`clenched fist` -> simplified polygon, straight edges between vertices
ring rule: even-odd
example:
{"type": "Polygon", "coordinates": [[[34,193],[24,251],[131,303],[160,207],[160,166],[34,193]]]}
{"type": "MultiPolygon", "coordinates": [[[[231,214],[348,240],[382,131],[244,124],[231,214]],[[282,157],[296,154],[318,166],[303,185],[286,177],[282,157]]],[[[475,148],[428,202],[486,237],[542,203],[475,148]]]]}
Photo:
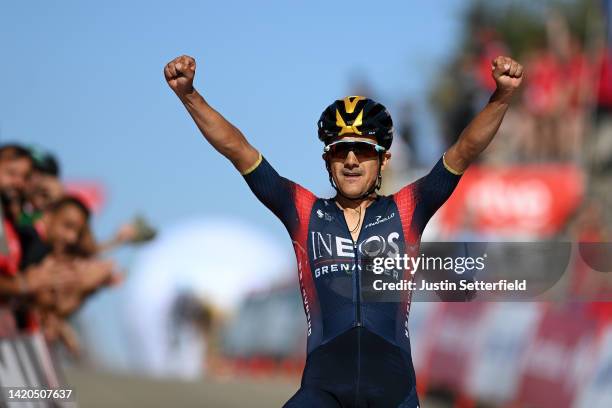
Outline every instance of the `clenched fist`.
{"type": "Polygon", "coordinates": [[[504,95],[511,95],[521,84],[523,77],[523,66],[509,57],[499,56],[492,61],[492,75],[497,85],[497,89],[504,95]]]}
{"type": "Polygon", "coordinates": [[[172,90],[180,97],[193,92],[193,81],[195,74],[196,64],[195,59],[189,56],[184,55],[174,59],[165,66],[164,71],[165,79],[172,90]]]}

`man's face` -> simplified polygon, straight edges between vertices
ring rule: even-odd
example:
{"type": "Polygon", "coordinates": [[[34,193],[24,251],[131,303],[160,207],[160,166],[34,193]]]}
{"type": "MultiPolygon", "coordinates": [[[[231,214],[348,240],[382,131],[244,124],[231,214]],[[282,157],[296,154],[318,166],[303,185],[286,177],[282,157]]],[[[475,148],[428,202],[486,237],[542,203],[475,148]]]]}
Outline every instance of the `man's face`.
{"type": "Polygon", "coordinates": [[[48,215],[49,221],[47,227],[47,235],[49,242],[53,248],[54,252],[59,253],[65,253],[68,248],[77,244],[82,234],[87,222],[85,214],[76,205],[67,205],[48,215]]]}
{"type": "Polygon", "coordinates": [[[38,172],[35,171],[32,175],[29,185],[27,197],[28,200],[36,210],[42,211],[49,207],[53,203],[58,201],[63,195],[63,187],[60,180],[55,176],[38,172]]]}
{"type": "Polygon", "coordinates": [[[20,199],[23,197],[28,179],[30,175],[32,167],[31,161],[26,158],[18,158],[16,159],[6,159],[0,160],[0,194],[5,198],[11,201],[20,199]]]}
{"type": "MultiPolygon", "coordinates": [[[[338,144],[336,149],[330,151],[323,155],[324,160],[328,160],[332,176],[338,188],[344,196],[351,198],[357,198],[364,194],[376,183],[378,174],[379,162],[379,155],[373,148],[371,149],[366,146],[362,149],[358,145],[351,151],[338,144]]],[[[351,135],[338,139],[343,141],[376,143],[375,139],[351,135]]],[[[391,156],[389,152],[385,152],[383,156],[382,169],[384,169],[391,156]]]]}

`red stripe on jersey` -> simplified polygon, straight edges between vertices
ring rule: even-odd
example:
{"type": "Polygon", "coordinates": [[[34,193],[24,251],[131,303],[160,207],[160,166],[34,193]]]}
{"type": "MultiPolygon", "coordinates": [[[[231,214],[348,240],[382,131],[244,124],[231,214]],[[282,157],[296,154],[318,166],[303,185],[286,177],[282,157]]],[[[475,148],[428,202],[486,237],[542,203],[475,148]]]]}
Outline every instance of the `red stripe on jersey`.
{"type": "MultiPolygon", "coordinates": [[[[417,203],[416,190],[417,183],[411,183],[403,188],[393,195],[394,200],[398,209],[404,236],[405,250],[405,254],[410,257],[414,257],[418,256],[418,252],[420,241],[420,232],[412,224],[413,217],[417,203]]],[[[403,326],[407,326],[412,295],[412,291],[402,291],[401,298],[401,303],[398,309],[398,322],[404,322],[403,326]]],[[[409,270],[404,270],[402,276],[401,280],[413,280],[415,276],[409,270]]]]}
{"type": "Polygon", "coordinates": [[[298,273],[301,292],[308,325],[308,336],[312,331],[312,324],[313,317],[318,319],[320,315],[320,306],[317,299],[315,285],[311,271],[307,247],[308,233],[308,228],[311,214],[316,198],[311,192],[299,185],[295,184],[294,197],[295,207],[297,211],[298,221],[295,231],[293,231],[292,238],[298,266],[298,273]]]}

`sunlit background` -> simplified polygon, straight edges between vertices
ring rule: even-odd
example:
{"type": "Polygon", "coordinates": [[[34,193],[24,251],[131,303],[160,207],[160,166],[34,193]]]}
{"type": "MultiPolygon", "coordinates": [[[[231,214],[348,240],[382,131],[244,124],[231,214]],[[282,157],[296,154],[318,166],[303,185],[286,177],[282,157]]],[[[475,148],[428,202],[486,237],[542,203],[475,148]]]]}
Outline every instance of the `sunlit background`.
{"type": "MultiPolygon", "coordinates": [[[[82,406],[244,406],[280,406],[297,390],[304,362],[305,326],[291,243],[282,224],[255,198],[234,168],[204,141],[186,111],[164,82],[162,67],[177,55],[188,54],[197,59],[196,87],[209,103],[235,124],[281,173],[321,196],[332,196],[316,133],[316,122],[325,105],[348,94],[365,94],[388,106],[396,125],[391,169],[384,174],[384,192],[389,194],[428,171],[490,97],[495,85],[490,76],[490,61],[497,55],[510,55],[525,66],[525,81],[492,146],[464,177],[456,193],[426,229],[424,240],[512,240],[609,241],[612,223],[612,62],[609,0],[379,2],[330,2],[82,1],[8,1],[0,6],[1,87],[0,98],[0,141],[32,145],[53,153],[60,162],[63,181],[95,201],[94,230],[100,241],[112,237],[121,225],[139,215],[158,232],[154,240],[121,248],[107,255],[118,261],[125,276],[124,284],[97,293],[71,320],[82,345],[80,357],[71,356],[60,343],[52,345],[82,406]]],[[[412,309],[413,356],[424,406],[454,406],[609,407],[612,402],[612,307],[612,279],[575,260],[560,285],[572,302],[443,304],[417,302],[412,309]]]]}

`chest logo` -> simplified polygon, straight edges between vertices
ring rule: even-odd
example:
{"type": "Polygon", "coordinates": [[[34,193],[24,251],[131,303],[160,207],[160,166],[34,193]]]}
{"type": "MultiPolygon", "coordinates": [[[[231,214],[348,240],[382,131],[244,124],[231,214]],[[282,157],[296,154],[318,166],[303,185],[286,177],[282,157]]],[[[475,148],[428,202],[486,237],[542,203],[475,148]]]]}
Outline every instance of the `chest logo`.
{"type": "Polygon", "coordinates": [[[395,212],[394,212],[389,215],[383,218],[382,216],[376,216],[375,220],[374,221],[369,223],[364,226],[364,229],[386,222],[395,217],[395,212]]]}

